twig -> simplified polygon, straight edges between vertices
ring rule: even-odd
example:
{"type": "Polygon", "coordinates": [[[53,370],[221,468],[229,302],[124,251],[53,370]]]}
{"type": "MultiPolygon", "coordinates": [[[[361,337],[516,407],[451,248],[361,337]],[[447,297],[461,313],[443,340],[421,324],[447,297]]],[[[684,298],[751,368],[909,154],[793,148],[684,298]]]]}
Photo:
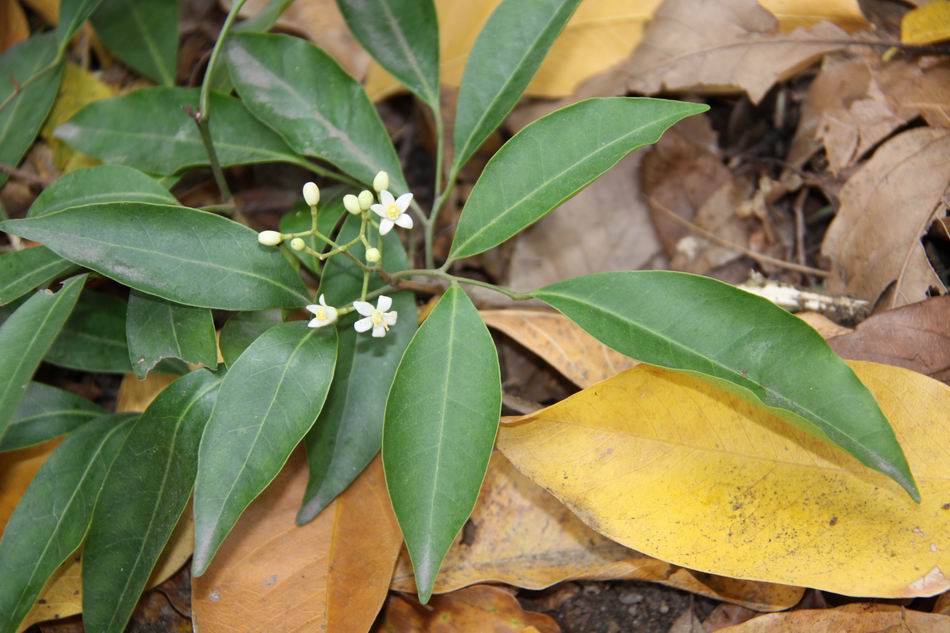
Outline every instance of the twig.
{"type": "Polygon", "coordinates": [[[843,296],[835,296],[809,291],[801,290],[792,285],[766,280],[761,274],[754,272],[746,283],[736,286],[741,289],[764,298],[791,312],[808,311],[818,312],[834,317],[838,320],[856,320],[863,319],[870,310],[870,302],[843,296]]]}
{"type": "Polygon", "coordinates": [[[804,206],[807,195],[807,189],[803,187],[797,195],[793,205],[795,220],[795,239],[796,237],[795,251],[797,263],[802,266],[806,266],[805,237],[804,206]]]}

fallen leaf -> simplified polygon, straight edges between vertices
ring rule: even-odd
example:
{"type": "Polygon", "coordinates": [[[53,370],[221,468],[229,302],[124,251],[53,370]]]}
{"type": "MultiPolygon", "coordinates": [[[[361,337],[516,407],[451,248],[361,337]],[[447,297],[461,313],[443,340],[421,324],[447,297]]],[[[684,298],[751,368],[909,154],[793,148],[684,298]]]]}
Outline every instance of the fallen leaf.
{"type": "Polygon", "coordinates": [[[683,613],[677,618],[669,628],[668,633],[707,633],[691,608],[690,610],[683,613]]]}
{"type": "Polygon", "coordinates": [[[835,633],[843,631],[850,633],[945,633],[950,630],[950,616],[922,612],[893,605],[877,604],[850,604],[839,608],[812,610],[800,610],[786,613],[761,615],[736,626],[719,629],[719,633],[835,633]]]}
{"type": "Polygon", "coordinates": [[[308,524],[298,527],[294,521],[307,484],[308,470],[302,452],[298,451],[260,497],[245,511],[205,574],[193,579],[192,604],[195,629],[207,633],[242,631],[265,631],[275,633],[321,630],[336,631],[368,631],[385,599],[402,538],[388,499],[381,463],[378,457],[342,495],[308,524]]]}
{"type": "Polygon", "coordinates": [[[117,394],[116,412],[141,412],[145,410],[164,388],[173,382],[178,376],[168,374],[152,373],[144,380],[138,380],[132,373],[124,375],[117,394]]]}
{"type": "Polygon", "coordinates": [[[25,5],[38,14],[50,25],[56,25],[58,22],[60,0],[21,0],[25,5]]]}
{"type": "Polygon", "coordinates": [[[4,453],[0,463],[0,535],[20,499],[32,481],[39,469],[63,438],[59,437],[38,445],[15,451],[4,453]]]}
{"type": "MultiPolygon", "coordinates": [[[[435,586],[435,592],[441,594],[479,583],[502,583],[516,587],[538,590],[568,580],[639,580],[659,583],[715,599],[741,604],[760,611],[788,609],[801,600],[802,588],[730,579],[692,572],[649,557],[613,542],[590,529],[549,493],[518,472],[504,456],[495,452],[478,503],[459,540],[453,545],[442,565],[435,586]]],[[[392,590],[415,592],[411,563],[404,548],[393,576],[392,590]]]]}
{"type": "MultiPolygon", "coordinates": [[[[798,312],[796,315],[807,323],[821,335],[825,339],[851,334],[854,330],[850,328],[839,325],[832,321],[822,314],[817,312],[806,312],[798,312]]],[[[845,358],[854,358],[854,357],[846,355],[841,355],[845,358]]],[[[871,359],[861,359],[864,360],[873,360],[871,359]]]]}
{"type": "Polygon", "coordinates": [[[871,361],[907,368],[944,382],[950,382],[950,331],[947,326],[950,322],[950,296],[935,298],[879,313],[860,323],[854,332],[828,339],[828,344],[840,355],[846,358],[871,361]]]}
{"type": "Polygon", "coordinates": [[[703,623],[704,631],[712,632],[719,631],[725,628],[740,624],[749,620],[756,616],[756,612],[746,608],[730,604],[721,604],[716,606],[703,623]]]}
{"type": "Polygon", "coordinates": [[[934,607],[933,612],[945,615],[950,615],[950,591],[941,595],[938,599],[934,607]]]}
{"type": "Polygon", "coordinates": [[[3,52],[16,44],[25,40],[29,37],[30,33],[29,26],[24,12],[17,0],[0,0],[0,52],[3,52]]]}
{"type": "Polygon", "coordinates": [[[925,45],[937,43],[950,39],[950,0],[933,0],[904,14],[901,24],[901,43],[912,45],[925,45]]]}
{"type": "Polygon", "coordinates": [[[869,161],[848,179],[840,194],[840,207],[825,235],[821,252],[832,260],[827,290],[834,294],[847,294],[874,302],[890,284],[895,283],[894,307],[926,299],[932,286],[942,295],[946,290],[931,266],[920,240],[934,219],[947,215],[943,200],[950,177],[950,129],[916,128],[899,134],[880,146],[869,161]]]}
{"type": "Polygon", "coordinates": [[[628,547],[672,563],[726,576],[813,587],[847,595],[886,597],[932,596],[950,588],[950,548],[950,470],[949,387],[925,376],[896,367],[852,361],[853,368],[884,410],[911,464],[921,490],[922,502],[916,505],[884,477],[817,437],[801,432],[773,415],[696,377],[641,365],[532,415],[507,420],[500,429],[498,447],[520,471],[552,493],[595,530],[628,547]]]}
{"type": "Polygon", "coordinates": [[[400,594],[392,594],[387,601],[380,620],[372,630],[376,633],[456,633],[482,631],[497,633],[560,633],[560,628],[554,620],[546,615],[523,610],[514,596],[502,589],[490,586],[475,586],[448,594],[435,595],[424,608],[411,598],[400,594]]]}

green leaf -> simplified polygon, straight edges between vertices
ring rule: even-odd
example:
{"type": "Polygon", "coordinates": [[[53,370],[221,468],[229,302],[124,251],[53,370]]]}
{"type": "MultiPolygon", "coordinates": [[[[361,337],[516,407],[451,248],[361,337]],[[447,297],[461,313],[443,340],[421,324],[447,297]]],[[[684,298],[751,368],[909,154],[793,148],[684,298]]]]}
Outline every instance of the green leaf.
{"type": "MultiPolygon", "coordinates": [[[[346,211],[342,204],[344,190],[340,186],[321,190],[321,197],[318,216],[318,229],[324,236],[332,236],[335,228],[346,211]]],[[[280,220],[279,228],[282,233],[290,233],[301,232],[309,230],[312,224],[310,209],[305,203],[301,202],[290,212],[283,215],[280,220]]],[[[321,267],[319,260],[303,251],[291,251],[292,254],[312,272],[319,274],[321,267]]],[[[312,236],[302,238],[309,247],[318,252],[329,250],[325,243],[312,236]]]]}
{"type": "Polygon", "coordinates": [[[0,543],[0,618],[0,633],[15,633],[49,578],[63,562],[79,548],[85,536],[104,481],[131,427],[129,421],[139,414],[103,416],[85,425],[66,439],[42,466],[17,506],[7,525],[0,543]]]}
{"type": "Polygon", "coordinates": [[[157,83],[169,86],[174,86],[177,66],[179,7],[179,0],[104,0],[92,16],[92,22],[97,34],[105,47],[131,68],[157,83]]]}
{"type": "Polygon", "coordinates": [[[227,367],[232,367],[244,350],[274,325],[283,321],[281,310],[271,310],[252,312],[239,312],[230,317],[221,330],[219,344],[224,361],[227,367]]]}
{"type": "MultiPolygon", "coordinates": [[[[359,315],[352,314],[342,317],[339,323],[339,351],[335,374],[323,411],[305,439],[310,475],[304,501],[296,520],[301,524],[310,521],[351,484],[380,450],[386,399],[398,364],[417,326],[415,298],[411,291],[392,293],[393,308],[399,315],[397,322],[382,339],[356,333],[352,326],[359,315]]],[[[363,272],[349,258],[336,257],[327,262],[321,288],[329,305],[342,306],[360,296],[363,272]]],[[[385,270],[392,272],[408,268],[408,261],[396,232],[384,237],[383,264],[385,270]]],[[[346,243],[358,235],[360,219],[350,215],[338,239],[346,243]]],[[[365,251],[360,243],[349,251],[362,260],[365,251]]],[[[369,289],[374,290],[383,284],[374,274],[369,289]]]]}
{"type": "Polygon", "coordinates": [[[115,296],[88,290],[82,294],[65,326],[45,357],[45,361],[61,367],[87,372],[125,374],[131,371],[126,335],[126,317],[127,305],[125,300],[115,296]]]}
{"type": "Polygon", "coordinates": [[[435,6],[432,0],[336,0],[350,30],[375,60],[434,110],[439,112],[439,28],[435,6]]]}
{"type": "Polygon", "coordinates": [[[657,99],[616,97],[590,99],[558,110],[530,124],[508,141],[489,161],[466,202],[449,255],[449,262],[475,255],[502,243],[540,219],[595,180],[633,150],[657,141],[664,131],[681,119],[708,110],[706,105],[657,99]]]}
{"type": "Polygon", "coordinates": [[[296,446],[314,423],[322,408],[333,376],[337,352],[337,336],[334,328],[309,329],[304,321],[275,325],[252,344],[238,359],[225,376],[217,403],[200,444],[194,508],[195,514],[195,549],[192,567],[194,574],[199,576],[206,571],[221,544],[247,506],[263,491],[279,472],[296,446]]]}
{"type": "Polygon", "coordinates": [[[901,449],[888,422],[870,392],[812,328],[799,319],[766,300],[710,278],[667,270],[591,274],[554,284],[532,292],[533,296],[556,308],[596,338],[621,353],[653,365],[697,374],[770,409],[795,425],[839,445],[868,466],[891,477],[919,501],[917,489],[901,449]]]}
{"type": "Polygon", "coordinates": [[[65,50],[71,39],[82,25],[95,11],[102,0],[60,0],[59,22],[55,32],[59,43],[59,50],[65,50]]]}
{"type": "Polygon", "coordinates": [[[580,0],[542,0],[526,3],[521,0],[505,0],[494,11],[478,37],[467,61],[459,92],[454,131],[455,156],[452,170],[455,174],[469,159],[512,110],[537,71],[548,51],[580,3],[580,0]]]}
{"type": "Polygon", "coordinates": [[[203,368],[180,378],[166,388],[131,426],[126,442],[105,482],[93,516],[88,538],[83,550],[82,582],[83,588],[83,623],[87,630],[103,633],[122,633],[157,561],[189,501],[194,484],[199,442],[216,400],[220,379],[203,368]]]}
{"type": "Polygon", "coordinates": [[[275,24],[285,10],[292,4],[293,0],[269,0],[266,6],[252,17],[237,24],[232,31],[236,32],[266,32],[275,24]]]}
{"type": "Polygon", "coordinates": [[[164,187],[154,179],[135,169],[119,165],[102,165],[71,172],[63,176],[42,191],[29,209],[28,217],[36,217],[50,214],[77,206],[115,202],[139,202],[157,204],[177,204],[175,197],[164,187]]]}
{"type": "Polygon", "coordinates": [[[0,255],[0,305],[6,305],[38,287],[45,287],[52,281],[76,270],[76,266],[60,257],[45,247],[33,247],[0,255]]]}
{"type": "MultiPolygon", "coordinates": [[[[35,139],[55,102],[64,69],[64,63],[55,63],[57,52],[57,41],[53,33],[31,37],[0,55],[0,163],[11,165],[18,164],[35,139]]],[[[0,188],[6,183],[8,176],[0,173],[0,188]]]]}
{"type": "Polygon", "coordinates": [[[378,170],[388,171],[395,192],[403,193],[407,189],[396,153],[376,110],[360,84],[351,77],[325,52],[303,39],[292,36],[242,33],[234,35],[227,43],[225,53],[231,78],[238,93],[254,115],[279,133],[296,152],[316,156],[326,160],[362,182],[371,182],[378,170]]]}
{"type": "Polygon", "coordinates": [[[46,290],[39,291],[19,306],[13,314],[6,319],[0,329],[0,438],[2,438],[20,404],[32,376],[63,327],[78,299],[86,278],[83,274],[66,281],[60,291],[54,294],[46,290]]]}
{"type": "Polygon", "coordinates": [[[300,307],[310,300],[301,280],[276,249],[260,246],[255,232],[247,227],[217,215],[179,206],[132,203],[111,203],[83,206],[20,220],[8,220],[1,225],[4,230],[42,243],[63,257],[140,291],[185,305],[230,310],[255,310],[276,307],[300,307]]]}
{"type": "Polygon", "coordinates": [[[21,402],[7,431],[0,443],[0,451],[15,450],[31,446],[70,432],[105,413],[102,408],[86,399],[67,391],[38,382],[33,382],[28,385],[25,397],[21,402]]]}
{"type": "Polygon", "coordinates": [[[445,294],[411,341],[399,365],[386,405],[382,452],[389,494],[412,561],[420,600],[425,603],[429,600],[439,568],[451,544],[473,510],[488,464],[497,430],[501,406],[500,368],[494,344],[473,303],[458,286],[453,286],[445,294]]]}
{"type": "Polygon", "coordinates": [[[128,352],[133,371],[139,379],[143,379],[163,359],[172,358],[203,365],[214,369],[217,365],[217,355],[214,325],[211,310],[182,305],[132,290],[129,297],[125,333],[128,344],[128,352]]]}
{"type": "MultiPolygon", "coordinates": [[[[156,87],[138,90],[122,96],[93,102],[78,112],[71,120],[55,129],[55,136],[81,152],[107,162],[124,164],[152,174],[169,175],[190,167],[208,165],[208,158],[195,122],[186,112],[186,108],[197,109],[199,89],[156,87]]],[[[212,92],[211,103],[214,115],[210,120],[211,134],[220,163],[224,166],[272,162],[300,163],[301,159],[275,133],[255,119],[240,101],[227,96],[212,92]]]]}

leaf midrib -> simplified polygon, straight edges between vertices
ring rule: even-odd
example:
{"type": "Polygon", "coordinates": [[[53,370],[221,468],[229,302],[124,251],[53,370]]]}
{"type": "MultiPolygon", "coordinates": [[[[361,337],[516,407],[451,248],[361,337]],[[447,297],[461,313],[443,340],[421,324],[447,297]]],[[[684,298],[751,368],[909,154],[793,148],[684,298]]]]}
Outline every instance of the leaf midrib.
{"type": "Polygon", "coordinates": [[[158,70],[163,84],[170,86],[174,84],[174,77],[165,65],[152,34],[153,30],[146,27],[138,10],[139,4],[136,0],[130,0],[125,3],[128,7],[134,21],[145,41],[148,52],[158,70]]]}
{"type": "Polygon", "coordinates": [[[385,15],[385,19],[401,50],[404,56],[409,62],[414,73],[420,82],[426,94],[425,99],[436,111],[438,108],[439,100],[421,69],[415,56],[411,48],[405,39],[399,26],[398,22],[392,12],[387,0],[383,0],[380,4],[385,15]]]}

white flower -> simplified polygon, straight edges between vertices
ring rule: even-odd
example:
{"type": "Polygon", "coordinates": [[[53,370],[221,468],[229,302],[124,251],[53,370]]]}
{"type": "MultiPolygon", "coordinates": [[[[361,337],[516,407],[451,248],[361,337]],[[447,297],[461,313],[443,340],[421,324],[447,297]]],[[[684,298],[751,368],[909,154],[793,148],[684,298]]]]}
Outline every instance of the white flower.
{"type": "Polygon", "coordinates": [[[368,263],[374,264],[380,261],[381,255],[380,251],[376,248],[370,247],[366,252],[365,256],[368,263]]]}
{"type": "Polygon", "coordinates": [[[395,200],[390,192],[384,190],[380,194],[380,203],[371,206],[372,211],[381,217],[380,226],[380,234],[385,235],[392,230],[394,225],[409,229],[413,228],[413,220],[406,212],[413,197],[411,193],[405,193],[395,200]]]}
{"type": "Polygon", "coordinates": [[[388,311],[392,304],[392,298],[385,296],[380,296],[375,307],[370,303],[363,301],[355,301],[353,305],[355,309],[363,318],[355,322],[354,327],[356,331],[362,333],[372,329],[372,337],[383,337],[391,326],[395,325],[397,321],[397,311],[388,311]]]}
{"type": "Polygon", "coordinates": [[[282,234],[276,231],[270,230],[266,230],[259,233],[258,238],[259,243],[266,246],[274,246],[278,245],[282,242],[283,238],[282,234]]]}
{"type": "Polygon", "coordinates": [[[374,178],[373,183],[373,187],[377,192],[381,192],[389,188],[390,181],[387,172],[383,171],[379,171],[374,178]]]}
{"type": "Polygon", "coordinates": [[[329,325],[335,322],[338,316],[338,312],[336,308],[326,304],[324,294],[319,295],[319,304],[307,305],[306,309],[314,314],[314,318],[309,321],[308,327],[313,328],[317,328],[329,325]]]}
{"type": "Polygon", "coordinates": [[[362,210],[358,199],[356,195],[350,194],[346,194],[343,198],[343,204],[346,211],[352,214],[359,214],[362,210]]]}
{"type": "Polygon", "coordinates": [[[374,201],[374,197],[371,191],[366,190],[362,190],[358,196],[358,200],[359,206],[362,211],[365,211],[370,209],[374,201]]]}
{"type": "Polygon", "coordinates": [[[312,182],[307,182],[303,188],[303,196],[308,206],[312,207],[317,206],[320,198],[320,192],[318,186],[312,182]]]}

